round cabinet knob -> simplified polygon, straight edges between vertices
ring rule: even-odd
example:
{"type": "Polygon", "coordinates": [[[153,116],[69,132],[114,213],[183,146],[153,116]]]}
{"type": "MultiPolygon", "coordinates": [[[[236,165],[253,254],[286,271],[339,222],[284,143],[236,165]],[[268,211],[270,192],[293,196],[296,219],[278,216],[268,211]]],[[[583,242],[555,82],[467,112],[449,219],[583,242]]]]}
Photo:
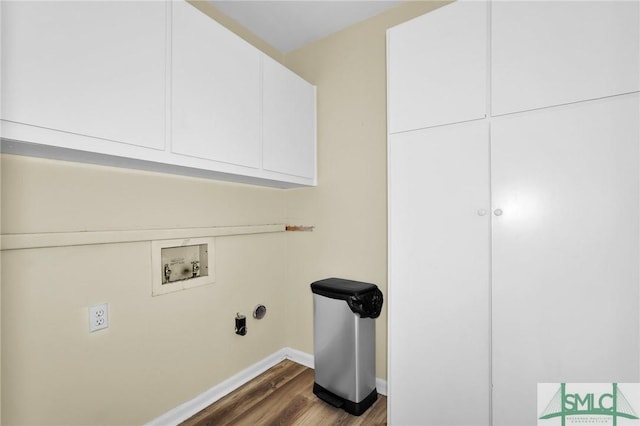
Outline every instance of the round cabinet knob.
{"type": "Polygon", "coordinates": [[[478,216],[485,216],[487,214],[487,210],[483,209],[478,209],[477,212],[478,216]]]}
{"type": "Polygon", "coordinates": [[[501,216],[503,214],[503,210],[501,209],[498,209],[494,210],[494,215],[497,216],[501,216]]]}

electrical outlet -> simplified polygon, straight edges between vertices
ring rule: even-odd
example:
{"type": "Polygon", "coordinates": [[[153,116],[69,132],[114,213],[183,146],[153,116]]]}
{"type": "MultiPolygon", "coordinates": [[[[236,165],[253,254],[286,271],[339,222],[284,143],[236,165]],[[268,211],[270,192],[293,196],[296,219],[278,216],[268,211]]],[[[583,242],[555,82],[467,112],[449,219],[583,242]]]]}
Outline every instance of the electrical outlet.
{"type": "Polygon", "coordinates": [[[109,324],[108,304],[103,304],[97,305],[89,307],[89,331],[92,332],[103,329],[108,328],[109,324]]]}

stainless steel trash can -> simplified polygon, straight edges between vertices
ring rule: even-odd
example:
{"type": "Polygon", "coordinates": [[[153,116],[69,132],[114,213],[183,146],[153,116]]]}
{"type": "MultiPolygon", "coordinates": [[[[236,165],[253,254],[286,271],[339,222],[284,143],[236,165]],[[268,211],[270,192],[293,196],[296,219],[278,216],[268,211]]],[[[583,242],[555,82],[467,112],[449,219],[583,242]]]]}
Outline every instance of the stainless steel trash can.
{"type": "Polygon", "coordinates": [[[377,286],[373,284],[337,278],[330,278],[311,283],[313,296],[314,314],[314,359],[315,376],[313,392],[321,399],[354,415],[360,415],[370,407],[377,399],[375,368],[375,320],[380,314],[384,297],[377,286]]]}

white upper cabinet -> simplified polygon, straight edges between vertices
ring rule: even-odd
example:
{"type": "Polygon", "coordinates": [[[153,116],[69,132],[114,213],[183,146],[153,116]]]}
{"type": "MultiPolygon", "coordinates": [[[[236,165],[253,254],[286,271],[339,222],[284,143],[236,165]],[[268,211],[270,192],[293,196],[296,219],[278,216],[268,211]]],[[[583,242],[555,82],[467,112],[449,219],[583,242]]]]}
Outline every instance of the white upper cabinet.
{"type": "Polygon", "coordinates": [[[482,118],[486,117],[487,57],[487,5],[484,1],[470,2],[458,1],[389,30],[387,35],[388,93],[388,118],[389,134],[398,132],[482,118]]]}
{"type": "Polygon", "coordinates": [[[115,151],[127,151],[127,146],[112,143],[116,142],[154,149],[165,149],[165,116],[166,4],[162,2],[112,2],[108,1],[50,2],[9,1],[2,3],[2,113],[3,137],[90,151],[99,150],[98,146],[112,145],[115,151]],[[79,134],[97,139],[78,138],[79,134]],[[60,138],[61,133],[70,137],[60,138]]]}
{"type": "Polygon", "coordinates": [[[640,89],[640,1],[567,1],[547,2],[497,1],[492,4],[492,114],[496,115],[545,107],[636,91],[640,89]]]}
{"type": "Polygon", "coordinates": [[[171,105],[172,123],[172,152],[215,161],[256,168],[260,167],[261,125],[261,53],[243,40],[186,2],[175,2],[171,5],[173,10],[172,63],[172,101],[171,105]]]}
{"type": "Polygon", "coordinates": [[[143,169],[277,187],[316,185],[316,126],[315,87],[282,66],[187,2],[176,1],[4,1],[0,3],[1,17],[1,69],[0,148],[2,152],[143,169]]]}
{"type": "Polygon", "coordinates": [[[315,87],[311,85],[300,77],[270,58],[263,56],[263,167],[267,170],[315,180],[316,170],[316,106],[315,87]]]}

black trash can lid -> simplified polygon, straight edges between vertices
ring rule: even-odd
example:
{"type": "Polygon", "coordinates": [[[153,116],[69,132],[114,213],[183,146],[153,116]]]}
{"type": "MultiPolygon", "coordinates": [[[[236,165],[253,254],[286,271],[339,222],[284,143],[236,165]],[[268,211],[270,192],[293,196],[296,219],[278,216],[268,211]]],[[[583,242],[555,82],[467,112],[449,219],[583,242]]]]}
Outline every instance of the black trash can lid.
{"type": "Polygon", "coordinates": [[[313,293],[334,299],[345,300],[352,312],[363,318],[376,318],[380,315],[383,302],[383,297],[382,293],[375,284],[361,282],[337,278],[329,278],[312,283],[311,288],[313,293]]]}
{"type": "Polygon", "coordinates": [[[311,288],[313,293],[336,299],[340,299],[347,300],[351,296],[358,296],[376,290],[377,286],[374,284],[338,278],[328,278],[311,283],[311,288]]]}

